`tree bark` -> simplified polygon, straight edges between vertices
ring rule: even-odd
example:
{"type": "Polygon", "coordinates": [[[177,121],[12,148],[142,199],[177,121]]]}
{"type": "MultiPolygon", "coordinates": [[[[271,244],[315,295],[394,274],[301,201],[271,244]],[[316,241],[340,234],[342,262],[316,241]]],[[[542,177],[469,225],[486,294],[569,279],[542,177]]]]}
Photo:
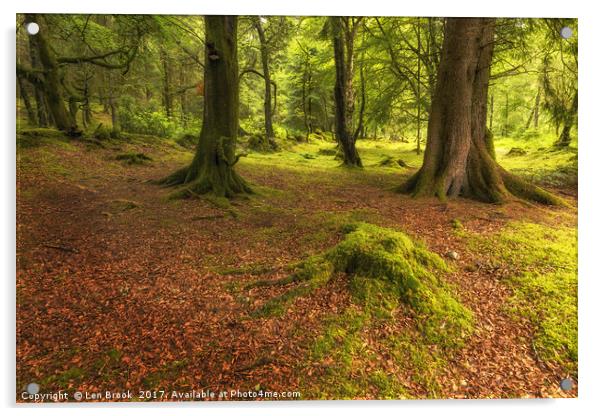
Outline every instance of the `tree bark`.
{"type": "Polygon", "coordinates": [[[171,118],[173,114],[173,103],[172,96],[170,90],[171,78],[171,74],[169,62],[169,58],[166,51],[162,47],[160,50],[160,58],[162,63],[163,75],[162,81],[163,85],[163,102],[166,115],[169,118],[171,118]]]}
{"type": "Polygon", "coordinates": [[[184,188],[175,193],[175,197],[186,197],[209,193],[222,197],[232,197],[237,194],[253,192],[246,182],[235,172],[234,167],[240,156],[235,156],[235,146],[238,130],[238,110],[239,104],[237,42],[237,16],[205,16],[205,34],[204,109],[202,129],[194,158],[190,165],[161,180],[160,183],[169,186],[185,184],[184,188]]]}
{"type": "Polygon", "coordinates": [[[28,92],[25,88],[25,84],[24,84],[21,76],[18,76],[17,79],[19,90],[24,106],[25,106],[29,124],[35,127],[36,123],[36,116],[32,107],[28,92]]]}
{"type": "Polygon", "coordinates": [[[58,129],[73,135],[77,135],[81,134],[75,121],[67,110],[62,95],[63,89],[60,82],[59,68],[57,63],[51,53],[46,41],[44,33],[46,28],[42,26],[40,21],[35,14],[28,14],[25,18],[29,21],[38,22],[42,28],[38,34],[31,36],[35,38],[34,45],[35,45],[42,69],[44,70],[42,77],[44,81],[36,84],[43,89],[48,107],[55,124],[58,129]]]}
{"type": "Polygon", "coordinates": [[[506,171],[495,161],[491,137],[487,130],[487,107],[488,87],[492,57],[495,21],[489,18],[449,18],[446,23],[445,35],[436,88],[429,119],[426,148],[422,168],[398,189],[419,196],[436,196],[443,200],[461,195],[486,202],[501,203],[515,196],[549,204],[563,204],[562,200],[543,190],[522,180],[506,171]]]}
{"type": "Polygon", "coordinates": [[[356,34],[357,26],[351,22],[352,18],[348,17],[330,17],[332,29],[336,75],[334,92],[335,106],[335,120],[336,136],[340,146],[343,151],[343,164],[352,167],[362,167],[362,162],[356,148],[356,138],[352,132],[351,124],[353,119],[354,107],[353,74],[353,60],[354,40],[356,34]]]}
{"type": "Polygon", "coordinates": [[[264,93],[264,114],[265,134],[270,145],[273,149],[277,149],[273,127],[272,102],[272,92],[271,90],[272,86],[271,75],[269,65],[269,52],[264,30],[259,16],[254,17],[254,25],[257,31],[260,43],[260,49],[263,75],[265,92],[264,93]]]}
{"type": "Polygon", "coordinates": [[[531,111],[525,127],[526,131],[530,126],[532,122],[534,127],[537,131],[538,126],[539,116],[539,109],[541,93],[541,88],[538,87],[537,93],[535,99],[534,105],[531,111]]]}
{"type": "Polygon", "coordinates": [[[565,116],[564,124],[560,135],[555,145],[558,147],[567,147],[570,145],[572,138],[570,134],[571,130],[573,126],[577,115],[578,107],[578,93],[576,89],[571,106],[568,112],[565,116]]]}
{"type": "MultiPolygon", "coordinates": [[[[38,86],[34,84],[34,94],[36,105],[36,109],[38,125],[40,127],[47,127],[49,122],[47,114],[46,107],[45,98],[43,90],[38,86]]],[[[36,40],[36,36],[28,36],[29,40],[29,48],[31,65],[32,69],[36,70],[41,69],[39,61],[36,40]]]]}

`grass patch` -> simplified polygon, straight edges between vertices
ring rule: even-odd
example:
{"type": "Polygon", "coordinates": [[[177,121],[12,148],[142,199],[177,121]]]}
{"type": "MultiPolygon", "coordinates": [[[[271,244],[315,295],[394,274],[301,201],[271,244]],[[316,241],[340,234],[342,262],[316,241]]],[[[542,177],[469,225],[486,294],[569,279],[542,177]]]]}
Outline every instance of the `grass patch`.
{"type": "Polygon", "coordinates": [[[187,360],[178,360],[171,362],[164,365],[159,369],[151,373],[142,379],[142,383],[145,388],[149,389],[153,389],[161,387],[167,387],[166,381],[172,379],[181,375],[183,370],[187,364],[187,360]]]}
{"type": "Polygon", "coordinates": [[[536,139],[516,138],[500,138],[495,140],[495,145],[498,162],[505,168],[529,181],[548,186],[575,186],[578,182],[577,150],[576,143],[567,148],[557,148],[553,146],[557,136],[551,134],[540,134],[536,139]]]}
{"type": "Polygon", "coordinates": [[[577,310],[578,306],[577,269],[577,229],[573,227],[549,226],[524,222],[511,222],[499,233],[488,239],[477,238],[479,249],[490,248],[496,255],[496,260],[507,263],[518,271],[505,281],[514,289],[514,294],[510,301],[509,308],[515,314],[528,318],[535,328],[533,347],[539,358],[545,361],[557,363],[571,373],[576,373],[578,360],[578,332],[577,310]]]}

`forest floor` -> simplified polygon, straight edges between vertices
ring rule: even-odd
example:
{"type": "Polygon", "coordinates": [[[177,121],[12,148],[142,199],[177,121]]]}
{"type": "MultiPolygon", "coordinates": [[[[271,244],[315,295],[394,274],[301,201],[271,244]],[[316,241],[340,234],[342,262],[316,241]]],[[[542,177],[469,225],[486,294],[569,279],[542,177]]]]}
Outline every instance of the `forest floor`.
{"type": "Polygon", "coordinates": [[[514,141],[496,143],[502,165],[546,185],[567,200],[571,207],[553,208],[518,202],[498,206],[460,199],[444,203],[434,199],[415,199],[391,191],[421,165],[410,144],[375,141],[360,142],[359,150],[366,167],[362,170],[341,169],[329,151],[334,143],[289,144],[282,152],[272,154],[250,153],[236,168],[254,187],[257,194],[229,202],[213,198],[169,200],[172,189],[155,186],[150,180],[161,178],[189,161],[193,153],[170,140],[141,136],[98,144],[68,139],[41,130],[17,136],[17,393],[30,382],[40,383],[42,390],[101,391],[179,390],[299,391],[302,399],[575,397],[578,388],[563,393],[558,383],[568,375],[577,381],[576,332],[576,239],[577,231],[576,150],[555,151],[539,143],[526,146],[525,155],[506,156],[514,141]],[[343,237],[341,226],[357,220],[405,232],[445,259],[452,271],[442,276],[460,302],[474,314],[474,330],[459,349],[443,352],[437,345],[416,342],[416,317],[401,307],[392,312],[392,319],[356,321],[358,308],[343,273],[308,294],[292,298],[280,297],[297,284],[258,286],[252,282],[285,278],[295,263],[335,246],[343,237]],[[257,313],[272,299],[288,299],[274,314],[257,313]],[[401,158],[411,167],[379,166],[388,157],[401,158]],[[141,152],[151,160],[133,156],[141,152]]]}

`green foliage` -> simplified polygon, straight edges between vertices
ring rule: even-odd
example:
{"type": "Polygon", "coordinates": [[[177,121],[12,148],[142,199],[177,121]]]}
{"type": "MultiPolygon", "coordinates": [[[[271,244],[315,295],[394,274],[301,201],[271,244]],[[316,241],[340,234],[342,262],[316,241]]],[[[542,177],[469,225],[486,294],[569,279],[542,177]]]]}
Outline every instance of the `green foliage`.
{"type": "Polygon", "coordinates": [[[161,137],[171,137],[175,134],[177,127],[176,123],[170,120],[163,112],[157,111],[136,110],[132,111],[128,108],[125,108],[120,117],[122,128],[126,131],[134,133],[153,135],[161,137]]]}

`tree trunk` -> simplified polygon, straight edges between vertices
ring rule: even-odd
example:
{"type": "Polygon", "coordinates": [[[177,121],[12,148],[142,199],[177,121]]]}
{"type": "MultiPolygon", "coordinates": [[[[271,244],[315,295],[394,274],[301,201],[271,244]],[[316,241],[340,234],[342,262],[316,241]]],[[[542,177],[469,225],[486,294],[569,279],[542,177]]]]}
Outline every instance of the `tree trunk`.
{"type": "Polygon", "coordinates": [[[363,61],[360,65],[360,107],[358,115],[358,124],[356,130],[354,134],[354,140],[358,140],[356,139],[362,136],[361,135],[364,130],[364,121],[366,98],[366,89],[364,71],[364,66],[363,61]]]}
{"type": "MultiPolygon", "coordinates": [[[[309,60],[309,57],[306,57],[306,61],[304,66],[304,70],[302,88],[302,106],[304,118],[304,123],[306,130],[306,141],[309,141],[309,135],[312,131],[311,128],[310,115],[308,115],[307,96],[311,94],[311,85],[312,73],[309,60]]],[[[310,112],[311,110],[311,104],[310,106],[310,112]]]]}
{"type": "MultiPolygon", "coordinates": [[[[81,134],[74,119],[70,115],[65,106],[62,95],[63,89],[60,82],[59,68],[47,44],[44,33],[47,28],[43,26],[39,33],[31,36],[36,47],[41,66],[45,71],[43,77],[44,79],[43,88],[46,98],[46,102],[55,124],[58,129],[73,135],[77,135],[81,134]]],[[[27,14],[26,20],[36,22],[42,26],[40,21],[35,14],[27,14]]]]}
{"type": "Polygon", "coordinates": [[[573,126],[577,115],[578,107],[578,94],[576,90],[571,105],[571,106],[568,112],[565,116],[564,124],[560,136],[554,146],[561,147],[567,147],[570,145],[572,138],[570,134],[571,130],[573,126]]]}
{"type": "MultiPolygon", "coordinates": [[[[336,74],[334,93],[335,105],[335,117],[336,137],[343,151],[344,160],[342,164],[352,167],[361,167],[362,163],[355,145],[355,138],[351,130],[351,124],[353,119],[354,105],[353,78],[353,43],[355,34],[348,29],[343,29],[343,24],[342,19],[352,19],[341,17],[330,17],[331,21],[333,36],[334,55],[336,74]]],[[[351,24],[348,22],[347,27],[351,24]]]]}
{"type": "Polygon", "coordinates": [[[21,76],[18,76],[17,79],[19,90],[24,106],[25,106],[29,124],[32,126],[36,126],[36,116],[33,110],[30,99],[29,100],[29,95],[26,89],[21,76]]]}
{"type": "Polygon", "coordinates": [[[264,114],[265,134],[270,145],[274,150],[277,146],[273,129],[272,118],[273,120],[272,111],[272,104],[271,77],[269,65],[269,52],[264,30],[259,16],[256,16],[254,20],[254,24],[257,31],[260,43],[260,47],[264,84],[265,88],[264,97],[264,114]]]}
{"type": "Polygon", "coordinates": [[[488,87],[491,63],[493,52],[494,18],[448,18],[446,25],[442,55],[438,73],[438,79],[429,119],[425,154],[423,164],[419,171],[400,187],[400,191],[409,192],[416,196],[437,196],[443,200],[461,195],[486,202],[500,203],[509,199],[512,195],[549,204],[563,204],[562,200],[537,187],[527,183],[504,170],[493,158],[493,147],[491,137],[486,128],[488,87]]]}
{"type": "Polygon", "coordinates": [[[529,129],[530,126],[532,122],[535,129],[538,129],[539,108],[541,92],[541,89],[538,87],[537,93],[535,99],[534,105],[529,115],[525,128],[525,130],[529,129]]]}
{"type": "Polygon", "coordinates": [[[84,79],[83,96],[84,100],[82,104],[82,120],[84,128],[91,124],[92,118],[92,113],[90,103],[90,86],[89,82],[91,78],[86,75],[84,79]]]}
{"type": "MultiPolygon", "coordinates": [[[[419,156],[421,153],[421,58],[418,54],[417,59],[417,86],[416,90],[417,112],[417,129],[416,148],[416,152],[419,156]]],[[[420,34],[421,32],[420,19],[418,19],[417,32],[417,38],[418,44],[417,48],[419,54],[422,49],[421,38],[420,34]]]]}
{"type": "MultiPolygon", "coordinates": [[[[34,84],[34,95],[36,103],[36,109],[38,124],[39,127],[47,127],[49,122],[47,114],[46,107],[45,98],[43,90],[38,86],[34,84]]],[[[32,69],[36,70],[41,68],[39,61],[36,40],[36,36],[28,36],[29,40],[29,48],[31,65],[32,69]]]]}
{"type": "Polygon", "coordinates": [[[208,193],[223,197],[231,197],[237,194],[252,192],[249,186],[234,170],[234,166],[240,156],[235,156],[235,146],[238,130],[238,110],[239,104],[237,42],[237,16],[213,16],[205,16],[204,110],[202,128],[194,159],[189,166],[177,171],[159,182],[168,186],[184,184],[187,185],[174,196],[185,197],[208,193]]]}
{"type": "Polygon", "coordinates": [[[173,110],[172,96],[170,90],[171,77],[169,63],[169,58],[167,54],[162,47],[160,50],[160,58],[162,63],[163,73],[163,80],[162,78],[163,86],[163,102],[166,115],[168,118],[172,118],[173,110]]]}
{"type": "Polygon", "coordinates": [[[541,88],[538,88],[538,93],[536,97],[536,99],[533,116],[533,126],[535,130],[537,130],[539,125],[539,114],[541,98],[541,88]]]}
{"type": "Polygon", "coordinates": [[[120,137],[121,133],[121,127],[119,118],[119,114],[118,105],[116,101],[112,95],[109,99],[109,105],[111,116],[112,125],[112,129],[111,133],[112,137],[116,138],[120,137]]]}
{"type": "Polygon", "coordinates": [[[494,96],[495,95],[491,94],[490,99],[489,118],[489,129],[492,133],[493,129],[492,127],[493,125],[494,105],[494,96]]]}

